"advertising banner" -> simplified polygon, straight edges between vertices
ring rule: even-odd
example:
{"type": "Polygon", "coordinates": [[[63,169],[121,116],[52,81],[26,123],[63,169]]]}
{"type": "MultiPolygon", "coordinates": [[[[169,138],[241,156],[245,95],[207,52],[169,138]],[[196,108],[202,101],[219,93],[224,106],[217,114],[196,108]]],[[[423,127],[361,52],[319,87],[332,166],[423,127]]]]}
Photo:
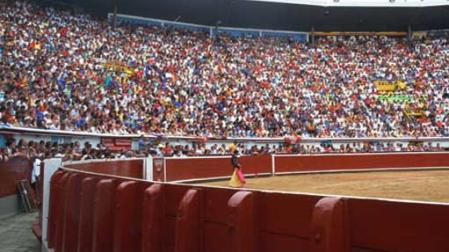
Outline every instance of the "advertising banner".
{"type": "Polygon", "coordinates": [[[131,138],[103,138],[105,137],[101,138],[101,142],[103,145],[109,149],[117,151],[123,150],[128,151],[126,150],[131,150],[132,146],[132,142],[131,138]]]}

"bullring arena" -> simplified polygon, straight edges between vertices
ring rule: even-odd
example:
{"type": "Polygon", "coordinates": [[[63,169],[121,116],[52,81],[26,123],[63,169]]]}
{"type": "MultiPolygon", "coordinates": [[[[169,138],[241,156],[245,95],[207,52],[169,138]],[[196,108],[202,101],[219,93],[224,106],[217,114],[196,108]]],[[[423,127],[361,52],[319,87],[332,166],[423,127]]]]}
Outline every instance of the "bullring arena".
{"type": "Polygon", "coordinates": [[[94,0],[0,0],[0,252],[398,252],[449,252],[449,0],[94,0]]]}
{"type": "Polygon", "coordinates": [[[43,214],[49,216],[48,223],[43,225],[49,247],[58,251],[91,248],[96,251],[206,251],[444,251],[448,249],[448,239],[446,226],[449,222],[447,195],[447,180],[449,161],[449,153],[436,153],[339,154],[242,156],[240,159],[248,177],[257,176],[248,180],[248,188],[237,189],[225,187],[230,171],[229,157],[156,158],[102,161],[82,161],[63,163],[57,160],[49,160],[45,165],[48,179],[51,192],[46,211],[45,202],[43,214]],[[331,162],[336,159],[341,162],[331,162]]]}
{"type": "MultiPolygon", "coordinates": [[[[441,170],[425,170],[395,171],[381,172],[383,171],[340,173],[320,173],[296,175],[286,175],[282,176],[254,178],[248,179],[245,188],[265,190],[319,194],[369,197],[376,198],[411,200],[441,202],[449,202],[449,169],[444,168],[441,170]]],[[[206,185],[224,187],[228,186],[228,181],[206,183],[206,185]]]]}

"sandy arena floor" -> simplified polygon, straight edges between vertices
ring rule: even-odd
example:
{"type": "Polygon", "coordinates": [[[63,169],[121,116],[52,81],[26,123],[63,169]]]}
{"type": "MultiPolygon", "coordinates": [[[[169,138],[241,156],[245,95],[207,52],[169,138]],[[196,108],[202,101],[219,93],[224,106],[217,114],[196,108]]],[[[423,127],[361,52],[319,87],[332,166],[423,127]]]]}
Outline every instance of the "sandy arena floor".
{"type": "MultiPolygon", "coordinates": [[[[352,173],[312,174],[251,178],[247,179],[247,183],[245,187],[255,189],[302,192],[325,194],[343,195],[400,199],[427,201],[449,202],[449,168],[448,170],[430,171],[416,171],[374,172],[352,173]]],[[[206,185],[219,186],[227,186],[227,181],[213,182],[206,185]]]]}

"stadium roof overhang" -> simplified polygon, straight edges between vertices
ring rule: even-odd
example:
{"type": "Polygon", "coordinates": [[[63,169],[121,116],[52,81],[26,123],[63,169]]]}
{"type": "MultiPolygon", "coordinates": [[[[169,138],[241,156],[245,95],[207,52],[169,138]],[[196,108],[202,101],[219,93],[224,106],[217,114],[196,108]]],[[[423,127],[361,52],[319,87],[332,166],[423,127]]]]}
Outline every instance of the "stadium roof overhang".
{"type": "MultiPolygon", "coordinates": [[[[62,0],[72,4],[81,5],[97,14],[104,16],[109,12],[113,12],[113,4],[117,3],[118,13],[198,24],[213,26],[218,23],[222,26],[233,27],[254,28],[295,31],[311,31],[312,27],[317,31],[406,31],[410,25],[413,30],[449,29],[449,5],[441,5],[444,0],[390,0],[367,0],[219,0],[136,0],[62,0]],[[384,1],[385,5],[373,7],[374,2],[379,3],[384,1]],[[373,6],[368,7],[369,1],[373,6]],[[367,5],[360,6],[362,2],[367,5]]],[[[449,0],[444,1],[449,4],[449,0]]]]}
{"type": "Polygon", "coordinates": [[[449,0],[245,0],[248,1],[258,1],[263,2],[282,3],[287,4],[310,5],[326,7],[427,7],[442,6],[449,5],[449,0]]]}

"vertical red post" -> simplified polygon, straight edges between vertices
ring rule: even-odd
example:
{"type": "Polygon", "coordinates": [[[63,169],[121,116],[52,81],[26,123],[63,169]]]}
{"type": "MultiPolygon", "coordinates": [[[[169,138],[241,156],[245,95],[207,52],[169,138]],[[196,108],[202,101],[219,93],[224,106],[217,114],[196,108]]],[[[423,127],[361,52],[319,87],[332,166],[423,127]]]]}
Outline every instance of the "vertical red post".
{"type": "Polygon", "coordinates": [[[66,232],[67,213],[70,207],[70,190],[69,183],[73,184],[74,179],[79,175],[75,173],[68,173],[67,179],[62,182],[61,185],[63,187],[63,191],[61,199],[57,204],[61,204],[61,215],[58,215],[58,219],[56,220],[56,224],[55,247],[55,252],[63,251],[64,245],[64,240],[66,236],[65,230],[66,232]]]}
{"type": "Polygon", "coordinates": [[[114,238],[113,240],[115,252],[126,251],[141,251],[141,235],[142,226],[141,224],[142,220],[143,192],[145,184],[141,184],[135,181],[121,182],[116,190],[115,198],[114,221],[114,238]]]}
{"type": "Polygon", "coordinates": [[[97,183],[94,204],[93,239],[93,247],[92,251],[113,251],[113,238],[114,218],[113,214],[114,204],[114,197],[116,186],[116,181],[112,179],[102,179],[97,183]]]}
{"type": "Polygon", "coordinates": [[[315,206],[312,217],[311,225],[312,235],[312,239],[310,249],[311,252],[340,252],[349,251],[349,239],[346,222],[345,213],[346,204],[341,198],[333,197],[325,197],[318,201],[315,206]]]}
{"type": "Polygon", "coordinates": [[[78,241],[77,245],[80,252],[85,251],[92,251],[92,244],[93,224],[93,220],[94,208],[93,208],[96,190],[96,185],[99,179],[92,177],[87,177],[82,180],[81,185],[80,208],[79,230],[78,235],[78,241]]]}
{"type": "Polygon", "coordinates": [[[84,175],[80,174],[74,173],[69,179],[67,183],[67,194],[66,208],[65,223],[63,231],[63,252],[77,252],[78,236],[79,227],[80,205],[80,195],[81,187],[80,189],[81,181],[84,175]]]}
{"type": "Polygon", "coordinates": [[[200,236],[201,232],[200,219],[200,191],[196,189],[190,189],[185,193],[183,198],[180,203],[178,210],[176,223],[175,240],[175,252],[195,252],[200,251],[200,236]]]}
{"type": "Polygon", "coordinates": [[[50,188],[49,213],[48,221],[47,238],[49,248],[55,248],[56,229],[57,223],[58,225],[59,218],[62,214],[63,208],[63,204],[61,204],[63,197],[64,184],[68,176],[68,174],[60,170],[59,170],[51,177],[50,188]]]}
{"type": "Polygon", "coordinates": [[[228,201],[228,208],[229,212],[227,221],[229,229],[229,247],[228,251],[239,252],[255,252],[255,239],[256,235],[254,216],[254,195],[252,192],[244,191],[239,191],[234,194],[228,201]]]}
{"type": "Polygon", "coordinates": [[[142,252],[155,252],[162,251],[162,235],[164,231],[164,217],[163,192],[163,188],[162,184],[154,184],[147,188],[144,193],[143,208],[142,235],[142,252]]]}

